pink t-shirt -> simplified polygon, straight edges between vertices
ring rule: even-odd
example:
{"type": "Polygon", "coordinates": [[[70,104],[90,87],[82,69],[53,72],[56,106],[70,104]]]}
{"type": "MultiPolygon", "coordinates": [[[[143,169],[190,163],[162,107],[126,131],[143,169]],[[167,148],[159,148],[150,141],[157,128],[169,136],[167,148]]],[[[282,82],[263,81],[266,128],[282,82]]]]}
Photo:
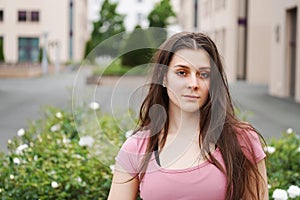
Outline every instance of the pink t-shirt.
{"type": "MultiPolygon", "coordinates": [[[[225,199],[226,187],[227,182],[225,174],[220,171],[216,166],[206,161],[199,163],[199,165],[185,169],[181,169],[177,170],[173,169],[166,169],[158,165],[156,161],[153,152],[145,175],[140,185],[140,195],[143,200],[163,200],[167,199],[178,200],[196,200],[200,199],[219,200],[225,199]]],[[[139,165],[144,156],[148,139],[149,131],[145,131],[139,132],[136,135],[129,137],[123,145],[116,158],[117,164],[133,176],[135,176],[138,172],[139,165]]],[[[255,162],[258,162],[266,156],[262,148],[258,137],[256,133],[249,132],[249,134],[243,133],[245,134],[238,134],[238,139],[244,153],[248,159],[253,160],[249,153],[253,149],[255,156],[255,162]],[[242,139],[246,135],[247,135],[251,144],[249,144],[242,139]]],[[[225,170],[225,165],[220,150],[218,148],[212,153],[225,170]]]]}

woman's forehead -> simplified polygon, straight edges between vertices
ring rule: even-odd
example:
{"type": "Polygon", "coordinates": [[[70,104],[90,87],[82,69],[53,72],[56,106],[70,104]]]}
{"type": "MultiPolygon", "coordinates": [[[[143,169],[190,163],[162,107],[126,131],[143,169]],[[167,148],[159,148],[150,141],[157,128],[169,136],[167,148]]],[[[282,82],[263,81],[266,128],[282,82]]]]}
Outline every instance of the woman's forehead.
{"type": "Polygon", "coordinates": [[[196,50],[188,49],[183,49],[175,52],[170,63],[171,67],[173,65],[178,65],[179,62],[182,65],[192,66],[199,67],[210,67],[210,59],[208,53],[204,50],[200,49],[196,50]]]}

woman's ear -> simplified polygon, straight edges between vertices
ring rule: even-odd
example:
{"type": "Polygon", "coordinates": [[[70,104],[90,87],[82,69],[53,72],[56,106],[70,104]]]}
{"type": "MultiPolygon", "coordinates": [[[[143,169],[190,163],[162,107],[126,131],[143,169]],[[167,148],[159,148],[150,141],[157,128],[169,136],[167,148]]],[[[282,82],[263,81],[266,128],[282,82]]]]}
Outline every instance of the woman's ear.
{"type": "Polygon", "coordinates": [[[164,77],[162,84],[163,87],[166,87],[166,77],[164,77]]]}

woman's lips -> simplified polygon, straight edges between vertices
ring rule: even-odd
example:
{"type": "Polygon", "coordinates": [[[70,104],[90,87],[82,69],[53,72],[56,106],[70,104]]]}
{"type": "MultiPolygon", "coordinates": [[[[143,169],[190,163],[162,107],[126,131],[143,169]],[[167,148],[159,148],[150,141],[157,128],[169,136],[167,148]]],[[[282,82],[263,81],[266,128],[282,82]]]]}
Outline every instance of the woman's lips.
{"type": "Polygon", "coordinates": [[[194,95],[183,95],[183,97],[194,100],[196,100],[200,99],[200,96],[194,95]]]}

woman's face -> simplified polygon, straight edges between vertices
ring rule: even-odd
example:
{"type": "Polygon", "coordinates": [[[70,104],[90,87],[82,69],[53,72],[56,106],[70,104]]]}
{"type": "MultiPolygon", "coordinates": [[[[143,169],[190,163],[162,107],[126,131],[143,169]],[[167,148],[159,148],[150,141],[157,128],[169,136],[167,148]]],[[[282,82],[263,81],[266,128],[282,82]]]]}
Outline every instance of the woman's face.
{"type": "Polygon", "coordinates": [[[210,76],[210,68],[211,70],[209,55],[203,50],[199,50],[183,49],[176,52],[175,53],[172,58],[169,65],[168,71],[164,80],[164,83],[166,87],[169,98],[169,108],[171,112],[173,108],[174,109],[178,109],[184,112],[198,112],[202,106],[206,103],[209,94],[210,76]]]}

